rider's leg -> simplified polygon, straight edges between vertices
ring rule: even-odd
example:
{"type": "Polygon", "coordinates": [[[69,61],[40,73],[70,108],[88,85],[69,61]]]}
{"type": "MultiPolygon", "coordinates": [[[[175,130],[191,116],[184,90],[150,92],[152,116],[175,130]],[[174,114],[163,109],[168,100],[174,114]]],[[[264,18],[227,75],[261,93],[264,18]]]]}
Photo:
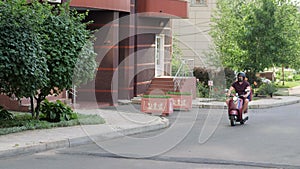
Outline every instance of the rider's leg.
{"type": "Polygon", "coordinates": [[[243,108],[242,112],[245,112],[247,110],[248,106],[249,100],[245,98],[244,101],[243,108]]]}

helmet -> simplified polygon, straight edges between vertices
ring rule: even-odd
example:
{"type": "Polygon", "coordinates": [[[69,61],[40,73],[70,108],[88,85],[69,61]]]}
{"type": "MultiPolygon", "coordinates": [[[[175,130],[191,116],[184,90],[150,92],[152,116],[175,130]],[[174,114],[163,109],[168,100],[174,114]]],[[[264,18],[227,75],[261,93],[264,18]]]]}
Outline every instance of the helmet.
{"type": "Polygon", "coordinates": [[[237,75],[237,80],[239,76],[240,77],[243,77],[243,80],[245,80],[246,76],[244,72],[239,72],[237,75]]]}

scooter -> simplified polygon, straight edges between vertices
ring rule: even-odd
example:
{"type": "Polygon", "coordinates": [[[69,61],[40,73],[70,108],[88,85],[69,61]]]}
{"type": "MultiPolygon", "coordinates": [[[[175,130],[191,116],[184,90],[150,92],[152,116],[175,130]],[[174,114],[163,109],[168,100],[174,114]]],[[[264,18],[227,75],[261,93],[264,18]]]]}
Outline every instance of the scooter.
{"type": "Polygon", "coordinates": [[[228,114],[231,126],[235,126],[238,121],[241,124],[243,124],[249,119],[248,114],[248,109],[243,113],[242,114],[243,104],[243,96],[239,96],[238,94],[234,95],[230,95],[232,96],[230,100],[229,99],[228,110],[228,114]]]}

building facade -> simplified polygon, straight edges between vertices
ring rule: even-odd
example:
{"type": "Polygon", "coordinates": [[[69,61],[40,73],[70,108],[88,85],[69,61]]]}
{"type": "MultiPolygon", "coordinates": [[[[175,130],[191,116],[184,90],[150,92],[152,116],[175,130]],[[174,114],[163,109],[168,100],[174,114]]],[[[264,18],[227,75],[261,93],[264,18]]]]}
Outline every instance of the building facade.
{"type": "Polygon", "coordinates": [[[95,80],[88,84],[78,89],[77,97],[79,101],[87,101],[95,99],[100,104],[102,103],[115,105],[119,99],[130,99],[133,97],[144,93],[154,77],[168,75],[170,74],[170,70],[172,34],[170,19],[175,16],[187,18],[187,2],[178,0],[106,0],[96,1],[88,0],[84,1],[80,0],[71,0],[70,6],[79,11],[84,11],[89,10],[89,14],[87,20],[93,21],[89,28],[95,30],[96,40],[94,48],[98,56],[97,58],[98,66],[95,80]]]}
{"type": "Polygon", "coordinates": [[[194,67],[208,67],[207,61],[207,55],[213,48],[213,43],[209,33],[211,21],[211,16],[216,8],[216,0],[188,0],[188,19],[176,20],[173,21],[173,33],[180,43],[180,47],[183,54],[183,58],[190,59],[194,60],[194,67]]]}

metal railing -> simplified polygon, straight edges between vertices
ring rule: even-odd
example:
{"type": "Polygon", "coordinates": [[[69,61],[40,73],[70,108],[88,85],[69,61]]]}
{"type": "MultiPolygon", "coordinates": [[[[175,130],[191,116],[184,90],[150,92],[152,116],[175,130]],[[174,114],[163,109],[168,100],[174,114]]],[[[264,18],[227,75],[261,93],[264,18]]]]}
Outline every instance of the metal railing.
{"type": "Polygon", "coordinates": [[[194,59],[181,59],[181,63],[178,70],[177,71],[175,75],[173,80],[174,84],[174,91],[178,90],[180,88],[182,80],[188,77],[193,77],[194,61],[194,59]]]}

